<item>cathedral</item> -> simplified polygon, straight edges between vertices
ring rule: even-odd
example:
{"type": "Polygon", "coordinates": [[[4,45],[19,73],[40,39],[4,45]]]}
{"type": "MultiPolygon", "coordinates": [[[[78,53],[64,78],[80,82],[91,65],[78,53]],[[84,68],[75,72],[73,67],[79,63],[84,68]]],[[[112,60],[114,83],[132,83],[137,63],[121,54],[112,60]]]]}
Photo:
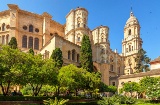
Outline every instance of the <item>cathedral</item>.
{"type": "Polygon", "coordinates": [[[88,35],[91,42],[93,59],[94,69],[100,71],[102,75],[102,81],[108,85],[121,86],[120,80],[126,79],[125,80],[131,77],[128,77],[134,75],[135,71],[134,67],[135,67],[136,63],[134,59],[137,55],[138,51],[142,46],[143,41],[140,37],[140,25],[138,19],[134,15],[132,11],[130,12],[129,17],[125,24],[124,29],[124,38],[122,41],[122,52],[120,55],[117,51],[113,51],[110,47],[110,42],[108,38],[109,34],[109,27],[101,25],[97,27],[92,30],[89,29],[88,24],[88,11],[84,8],[79,7],[70,11],[66,16],[66,24],[61,24],[52,19],[52,16],[46,12],[42,14],[37,14],[20,9],[17,5],[13,4],[8,4],[8,10],[2,11],[0,13],[0,43],[3,44],[8,44],[8,43],[12,37],[16,37],[18,43],[18,47],[21,51],[26,52],[31,48],[35,51],[36,54],[42,54],[44,59],[51,57],[52,52],[55,48],[59,48],[62,50],[64,65],[73,64],[79,66],[80,51],[81,43],[83,35],[88,35]]]}

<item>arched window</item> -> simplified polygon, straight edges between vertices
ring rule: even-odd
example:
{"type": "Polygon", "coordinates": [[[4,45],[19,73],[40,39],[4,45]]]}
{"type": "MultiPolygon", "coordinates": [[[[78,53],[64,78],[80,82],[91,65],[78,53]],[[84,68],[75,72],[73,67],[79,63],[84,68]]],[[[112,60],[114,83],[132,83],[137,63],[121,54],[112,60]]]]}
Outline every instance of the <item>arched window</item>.
{"type": "Polygon", "coordinates": [[[39,40],[40,39],[36,38],[34,40],[34,49],[39,50],[39,40]]]}
{"type": "Polygon", "coordinates": [[[80,37],[77,38],[78,42],[80,41],[80,37]]]}
{"type": "Polygon", "coordinates": [[[79,22],[77,27],[80,27],[80,23],[79,22]]]}
{"type": "Polygon", "coordinates": [[[77,54],[77,62],[79,62],[79,54],[77,54]]]}
{"type": "Polygon", "coordinates": [[[131,50],[131,45],[129,45],[129,53],[131,50]]]}
{"type": "Polygon", "coordinates": [[[72,60],[75,61],[75,50],[72,50],[72,60]]]}
{"type": "Polygon", "coordinates": [[[2,26],[2,31],[5,31],[5,23],[3,23],[2,26]]]}
{"type": "Polygon", "coordinates": [[[2,39],[2,43],[4,46],[5,42],[5,36],[3,34],[2,39]]]}
{"type": "Polygon", "coordinates": [[[10,35],[6,35],[6,44],[8,44],[9,36],[10,35]]]}
{"type": "Polygon", "coordinates": [[[68,59],[70,59],[70,56],[71,52],[69,50],[68,52],[68,59]]]}
{"type": "Polygon", "coordinates": [[[33,32],[33,25],[29,25],[29,32],[33,32]]]}
{"type": "Polygon", "coordinates": [[[103,35],[101,38],[101,42],[103,42],[103,35]]]}
{"type": "Polygon", "coordinates": [[[113,71],[113,64],[110,65],[110,70],[113,71]]]}
{"type": "Polygon", "coordinates": [[[84,29],[86,27],[85,23],[84,25],[84,29]]]}
{"type": "Polygon", "coordinates": [[[33,37],[29,37],[28,46],[28,48],[33,48],[33,37]]]}
{"type": "Polygon", "coordinates": [[[27,48],[27,36],[25,34],[22,38],[22,48],[27,48]]]}
{"type": "Polygon", "coordinates": [[[129,35],[131,35],[131,29],[129,29],[128,34],[129,35]]]}

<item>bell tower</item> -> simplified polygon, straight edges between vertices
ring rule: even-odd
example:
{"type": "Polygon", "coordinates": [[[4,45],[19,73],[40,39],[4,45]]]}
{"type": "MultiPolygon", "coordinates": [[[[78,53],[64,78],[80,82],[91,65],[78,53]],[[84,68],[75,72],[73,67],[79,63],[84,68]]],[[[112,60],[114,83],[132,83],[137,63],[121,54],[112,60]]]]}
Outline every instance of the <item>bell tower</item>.
{"type": "Polygon", "coordinates": [[[130,12],[130,16],[125,25],[124,30],[124,38],[122,42],[122,51],[123,55],[125,58],[124,65],[125,63],[125,70],[124,72],[127,76],[127,74],[132,74],[136,71],[135,70],[134,68],[136,64],[135,60],[134,60],[140,48],[141,50],[142,46],[142,42],[143,43],[141,38],[140,37],[140,25],[138,20],[134,15],[132,11],[130,12]]]}

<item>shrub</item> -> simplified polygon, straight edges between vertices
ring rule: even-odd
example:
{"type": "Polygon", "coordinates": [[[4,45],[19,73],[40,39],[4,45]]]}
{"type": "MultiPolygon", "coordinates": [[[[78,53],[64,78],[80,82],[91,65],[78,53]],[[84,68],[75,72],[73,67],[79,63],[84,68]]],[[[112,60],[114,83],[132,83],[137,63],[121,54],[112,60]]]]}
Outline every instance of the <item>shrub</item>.
{"type": "Polygon", "coordinates": [[[56,96],[55,99],[50,99],[50,98],[46,100],[43,100],[44,104],[47,105],[66,105],[64,104],[70,100],[66,99],[68,100],[62,99],[58,100],[56,96]]]}

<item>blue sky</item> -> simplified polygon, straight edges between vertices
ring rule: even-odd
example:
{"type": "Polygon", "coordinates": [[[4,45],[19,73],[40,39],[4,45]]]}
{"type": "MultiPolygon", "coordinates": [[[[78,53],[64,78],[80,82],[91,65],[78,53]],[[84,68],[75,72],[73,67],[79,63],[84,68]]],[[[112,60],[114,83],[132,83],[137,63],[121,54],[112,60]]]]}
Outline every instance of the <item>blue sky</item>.
{"type": "Polygon", "coordinates": [[[133,11],[134,15],[138,18],[141,28],[141,37],[143,41],[143,46],[144,50],[146,50],[147,54],[152,60],[160,56],[160,4],[160,0],[2,0],[0,4],[0,11],[6,10],[8,9],[7,4],[16,4],[18,5],[20,9],[26,10],[34,13],[41,14],[44,12],[47,12],[53,16],[53,20],[54,20],[62,24],[64,24],[66,20],[65,21],[65,17],[70,10],[78,7],[83,7],[87,9],[89,13],[88,21],[88,25],[90,29],[93,29],[101,25],[105,25],[109,27],[110,28],[109,35],[110,44],[112,49],[118,49],[119,54],[120,53],[122,52],[122,48],[121,43],[124,36],[123,32],[124,26],[126,22],[129,17],[130,11],[132,6],[133,11]]]}

